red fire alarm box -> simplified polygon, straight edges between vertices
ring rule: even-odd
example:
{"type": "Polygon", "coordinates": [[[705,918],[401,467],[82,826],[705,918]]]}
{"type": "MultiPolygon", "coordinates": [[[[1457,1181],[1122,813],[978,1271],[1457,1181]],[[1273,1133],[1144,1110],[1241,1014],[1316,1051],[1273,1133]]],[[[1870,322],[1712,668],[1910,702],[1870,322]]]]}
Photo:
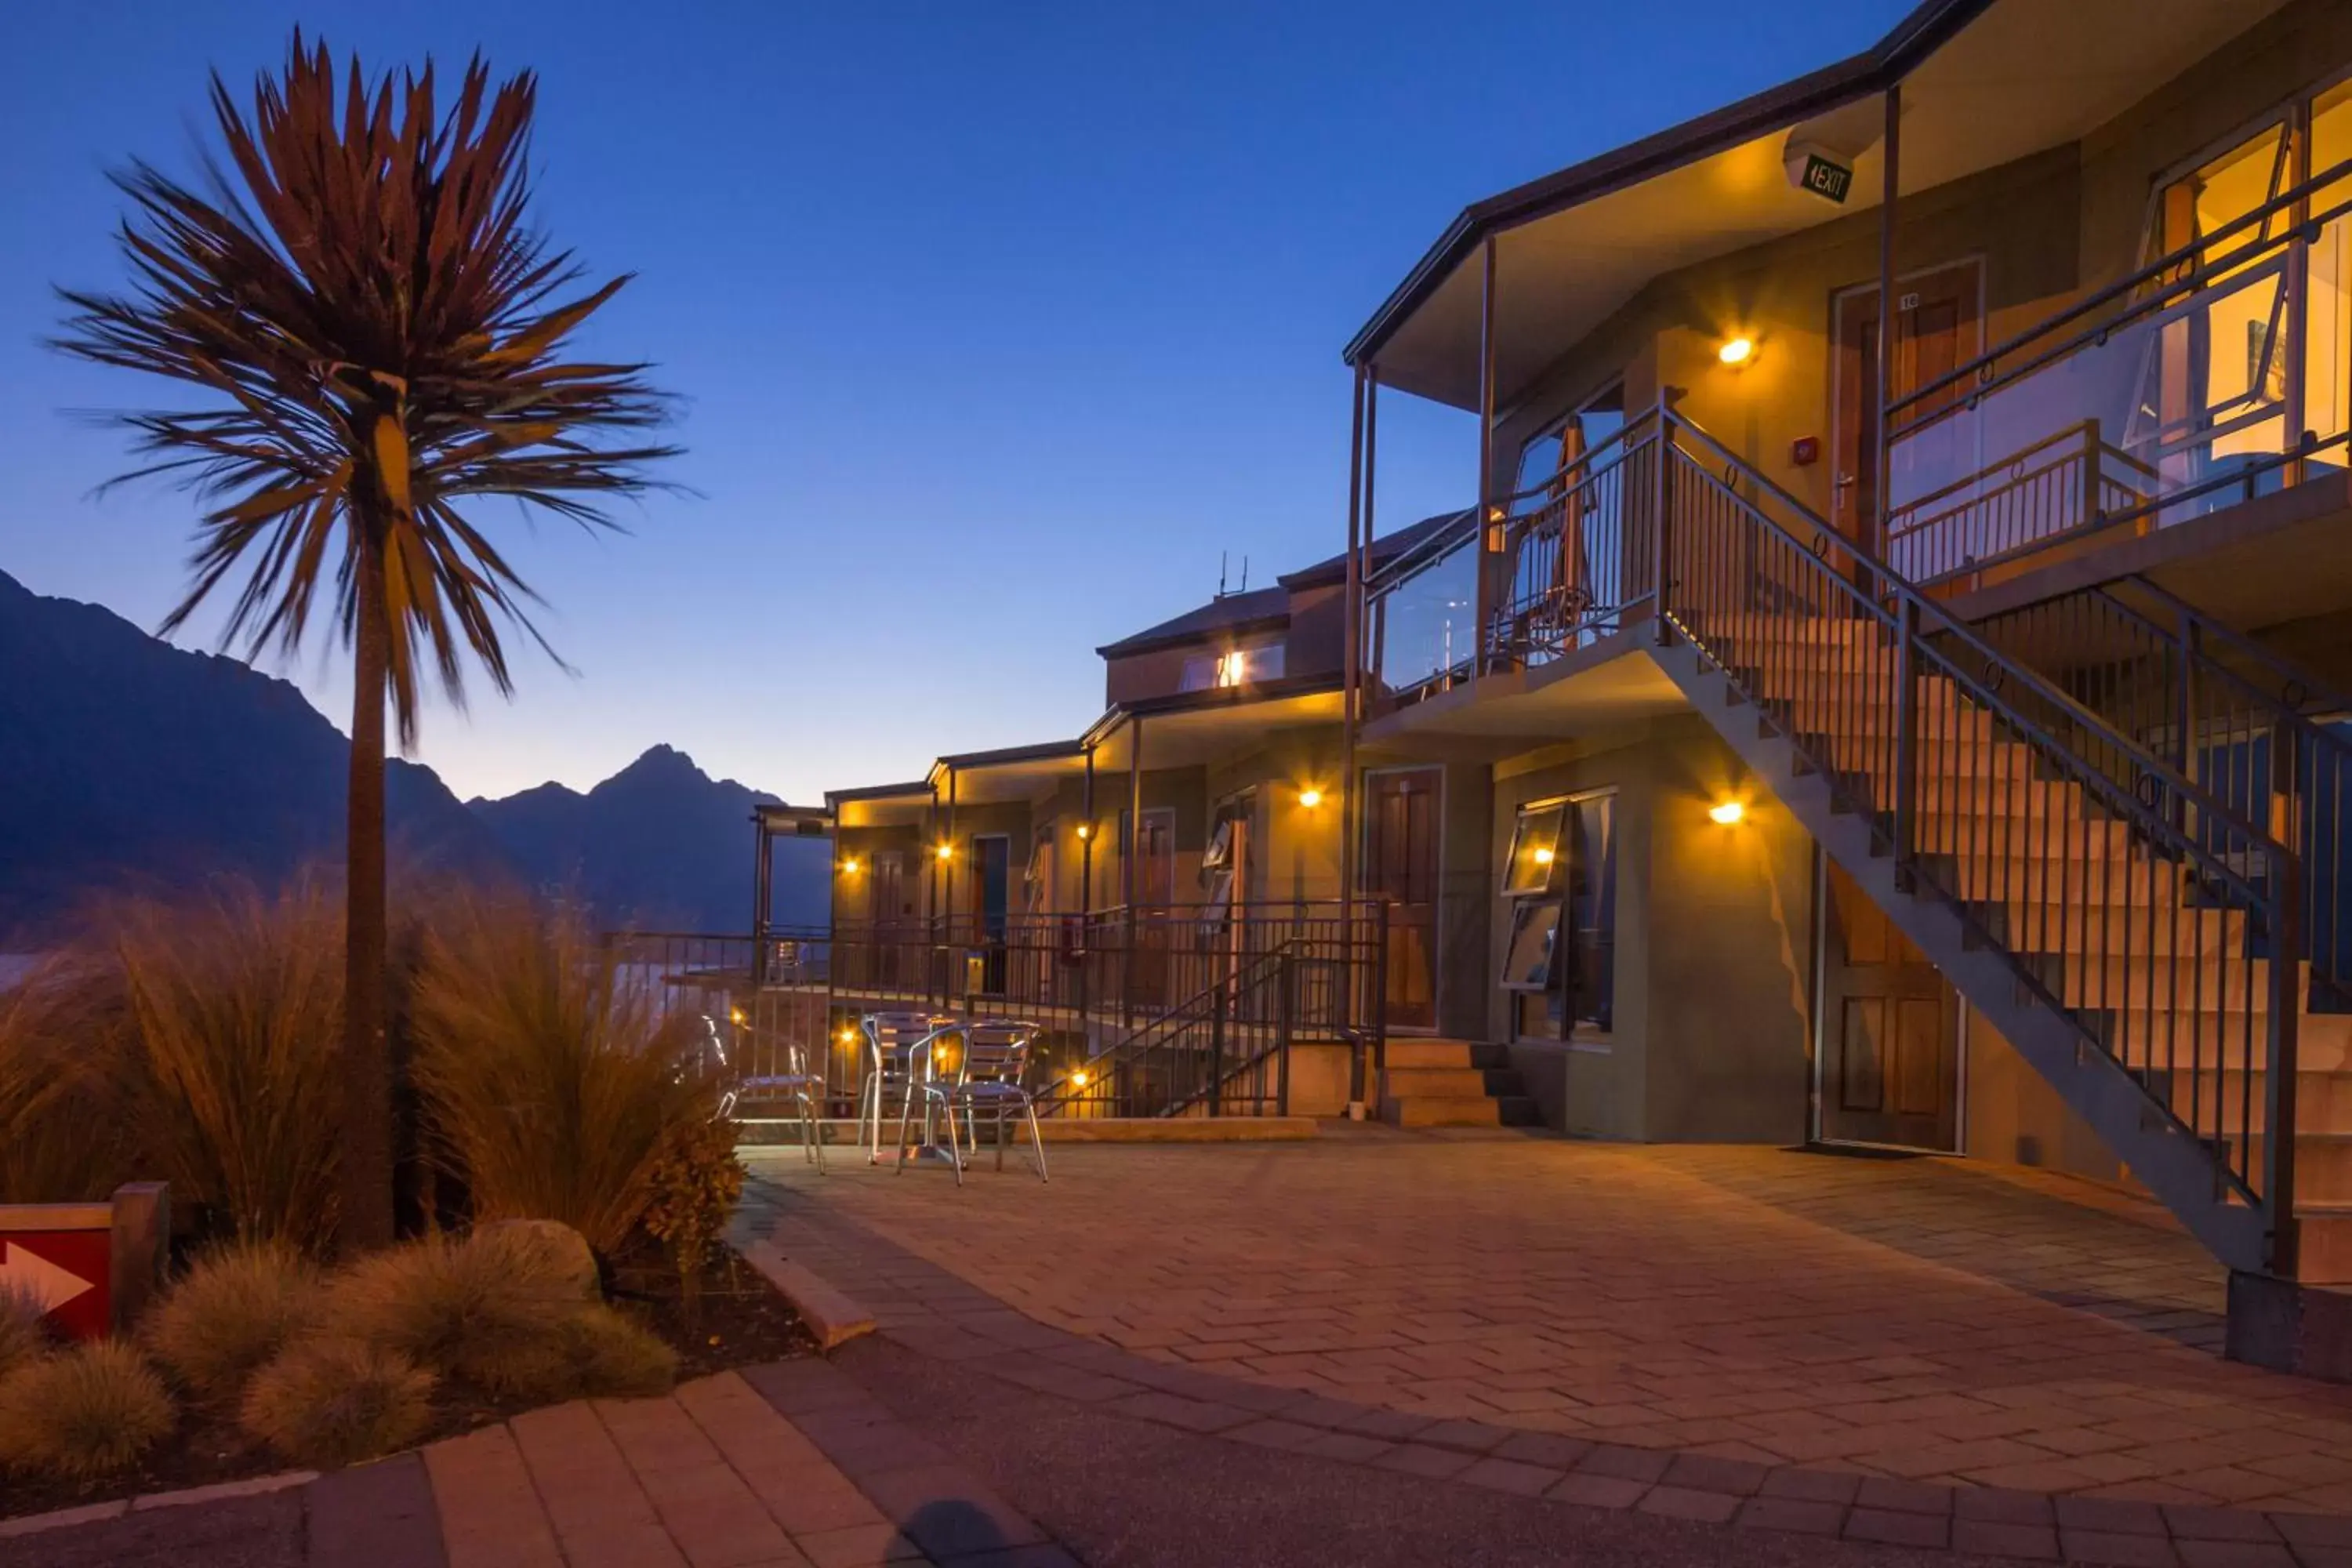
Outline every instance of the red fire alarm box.
{"type": "Polygon", "coordinates": [[[1790,457],[1792,465],[1801,467],[1811,465],[1819,460],[1821,450],[1821,444],[1819,436],[1807,436],[1795,438],[1791,443],[1790,457]]]}

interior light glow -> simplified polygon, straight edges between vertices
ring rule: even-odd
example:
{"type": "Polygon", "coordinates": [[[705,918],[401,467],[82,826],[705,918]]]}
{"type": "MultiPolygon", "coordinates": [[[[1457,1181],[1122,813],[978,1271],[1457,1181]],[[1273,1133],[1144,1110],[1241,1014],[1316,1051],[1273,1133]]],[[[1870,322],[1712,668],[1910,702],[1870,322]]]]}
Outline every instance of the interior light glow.
{"type": "Polygon", "coordinates": [[[1727,826],[1735,825],[1744,818],[1744,804],[1738,800],[1725,800],[1710,809],[1708,815],[1715,823],[1727,826]]]}
{"type": "Polygon", "coordinates": [[[1548,866],[1553,863],[1556,852],[1550,847],[1538,847],[1533,854],[1534,862],[1539,866],[1548,866]]]}

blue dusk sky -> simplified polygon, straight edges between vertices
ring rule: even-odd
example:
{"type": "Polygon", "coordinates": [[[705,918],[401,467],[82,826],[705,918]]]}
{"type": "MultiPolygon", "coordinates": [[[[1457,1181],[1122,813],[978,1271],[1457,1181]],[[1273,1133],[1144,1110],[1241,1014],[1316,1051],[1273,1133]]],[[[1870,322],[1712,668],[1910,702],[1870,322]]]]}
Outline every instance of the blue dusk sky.
{"type": "MultiPolygon", "coordinates": [[[[1225,553],[1258,584],[1342,545],[1349,393],[1342,345],[1465,204],[1846,55],[1880,37],[1911,0],[1686,0],[1672,13],[1638,5],[929,4],[285,3],[95,0],[11,7],[0,94],[0,567],[37,592],[99,602],[152,628],[178,596],[194,503],[155,486],[91,494],[127,462],[124,439],[72,411],[137,405],[167,388],[47,353],[55,284],[110,287],[121,279],[107,172],[132,155],[192,173],[211,67],[243,97],[298,23],[374,68],[436,56],[446,70],[479,47],[498,68],[539,71],[538,221],[594,271],[638,276],[583,336],[591,353],[650,359],[682,402],[673,479],[696,491],[629,509],[627,535],[594,537],[497,508],[485,518],[551,606],[542,622],[577,677],[526,649],[512,704],[478,688],[470,712],[428,711],[419,753],[462,795],[600,780],[656,742],[787,798],[917,775],[933,755],[1073,735],[1102,707],[1097,647],[1208,598],[1225,553]]],[[[1391,523],[1465,503],[1475,474],[1470,420],[1397,396],[1383,400],[1381,516],[1391,523]]],[[[341,726],[351,703],[342,660],[316,647],[284,673],[341,726]]]]}

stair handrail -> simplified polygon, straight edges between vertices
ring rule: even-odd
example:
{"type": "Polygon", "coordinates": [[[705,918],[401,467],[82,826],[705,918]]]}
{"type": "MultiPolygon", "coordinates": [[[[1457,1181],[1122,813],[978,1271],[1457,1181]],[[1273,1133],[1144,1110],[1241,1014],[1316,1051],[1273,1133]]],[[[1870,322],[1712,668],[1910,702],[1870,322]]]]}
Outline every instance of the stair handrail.
{"type": "MultiPolygon", "coordinates": [[[[1927,625],[1984,660],[2004,688],[2013,682],[2061,711],[2150,776],[2159,779],[2181,799],[2248,837],[2284,855],[2285,847],[2177,769],[2033,670],[1997,650],[1937,601],[1926,595],[1861,544],[1846,537],[1778,483],[1758,470],[1682,413],[1661,401],[1670,427],[1696,437],[1747,481],[1769,493],[1818,530],[1817,538],[1873,574],[1878,590],[1896,602],[1892,611],[1843,578],[1852,600],[1888,626],[1899,629],[1906,608],[1916,618],[1914,636],[1926,636],[1927,625]]],[[[1820,549],[1739,495],[1734,486],[1706,473],[1702,475],[1769,530],[1795,547],[1819,553],[1820,549]]],[[[2065,749],[2066,742],[2024,714],[2010,710],[2000,715],[2050,745],[2065,749]]],[[[2119,798],[2138,804],[2129,791],[2117,790],[2119,798]]],[[[1667,581],[1661,572],[1658,590],[1663,595],[1667,581]]]]}
{"type": "Polygon", "coordinates": [[[1286,967],[1297,960],[1307,940],[1291,936],[1247,958],[1170,1008],[1129,1030],[1123,1037],[1069,1065],[1054,1082],[1042,1089],[1035,1098],[1040,1109],[1065,1104],[1072,1073],[1080,1070],[1092,1074],[1149,1051],[1155,1043],[1151,1037],[1162,1031],[1195,1026],[1203,1020],[1193,1015],[1196,1009],[1211,1008],[1218,998],[1262,976],[1261,970],[1278,964],[1286,967]]]}

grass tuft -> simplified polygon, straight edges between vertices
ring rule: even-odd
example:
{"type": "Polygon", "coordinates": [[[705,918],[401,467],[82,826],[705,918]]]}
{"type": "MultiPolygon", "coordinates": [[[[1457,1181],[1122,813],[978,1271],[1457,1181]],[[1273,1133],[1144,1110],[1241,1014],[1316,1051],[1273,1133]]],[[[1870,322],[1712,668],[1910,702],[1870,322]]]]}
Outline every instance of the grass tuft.
{"type": "Polygon", "coordinates": [[[290,1246],[273,1242],[231,1243],[206,1254],[175,1284],[142,1326],[142,1337],[150,1352],[180,1384],[205,1399],[226,1403],[236,1398],[248,1377],[320,1319],[323,1290],[317,1269],[290,1246]]]}
{"type": "Polygon", "coordinates": [[[634,1320],[604,1305],[583,1306],[550,1332],[477,1369],[483,1388],[496,1396],[546,1404],[585,1397],[651,1396],[667,1393],[674,1384],[677,1358],[669,1346],[634,1320]]]}
{"type": "Polygon", "coordinates": [[[75,1202],[100,1199],[131,1173],[118,1107],[111,1101],[103,1050],[96,1047],[110,1035],[110,994],[100,969],[80,956],[55,955],[11,988],[0,991],[0,1203],[75,1202]]]}
{"type": "Polygon", "coordinates": [[[458,1241],[436,1235],[359,1259],[330,1285],[323,1321],[331,1333],[382,1347],[436,1373],[486,1388],[499,1385],[509,1362],[535,1357],[583,1306],[577,1281],[552,1253],[527,1234],[494,1232],[458,1241]]]}
{"type": "Polygon", "coordinates": [[[432,1421],[433,1376],[399,1353],[356,1340],[336,1337],[301,1340],[256,1373],[246,1390],[240,1415],[245,1428],[289,1462],[320,1467],[341,1467],[375,1458],[416,1442],[432,1421]]]}
{"type": "Polygon", "coordinates": [[[711,1119],[719,1087],[698,1075],[698,1027],[691,1016],[662,1014],[650,987],[627,983],[610,951],[576,921],[522,903],[478,898],[452,899],[427,930],[408,1017],[416,1049],[414,1068],[437,1162],[467,1186],[478,1219],[544,1218],[569,1224],[602,1254],[617,1250],[646,1210],[655,1166],[677,1128],[711,1119]]]}
{"type": "Polygon", "coordinates": [[[0,1459],[20,1468],[74,1478],[101,1477],[131,1466],[173,1428],[173,1411],[163,1382],[130,1345],[112,1340],[89,1342],[24,1365],[0,1382],[0,1459]]]}
{"type": "Polygon", "coordinates": [[[26,1292],[12,1288],[0,1288],[0,1380],[46,1353],[51,1345],[44,1322],[45,1313],[39,1300],[26,1292]]]}

